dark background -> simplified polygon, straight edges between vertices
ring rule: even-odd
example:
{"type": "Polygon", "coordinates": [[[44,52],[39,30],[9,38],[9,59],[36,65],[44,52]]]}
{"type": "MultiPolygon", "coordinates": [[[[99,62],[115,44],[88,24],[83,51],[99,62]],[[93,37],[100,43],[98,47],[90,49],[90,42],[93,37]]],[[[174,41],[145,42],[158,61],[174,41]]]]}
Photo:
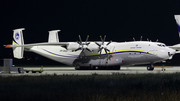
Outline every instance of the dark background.
{"type": "MultiPolygon", "coordinates": [[[[0,33],[1,37],[0,42],[0,56],[1,60],[4,58],[12,58],[12,49],[4,49],[3,45],[12,43],[12,39],[13,29],[22,28],[27,28],[23,31],[25,43],[29,43],[48,42],[48,31],[56,29],[60,29],[59,37],[61,42],[76,41],[78,40],[78,35],[81,35],[83,41],[85,40],[87,35],[90,35],[89,40],[93,41],[96,40],[100,40],[99,35],[106,35],[107,41],[111,40],[119,42],[130,41],[134,40],[131,38],[135,37],[136,40],[140,40],[141,35],[145,41],[148,38],[153,41],[159,40],[167,45],[172,45],[180,43],[177,27],[174,17],[175,14],[180,14],[180,0],[103,0],[99,1],[87,0],[38,0],[30,0],[32,1],[24,0],[18,0],[14,1],[0,0],[0,33]]],[[[40,64],[60,64],[33,53],[29,53],[25,52],[25,57],[24,61],[30,58],[33,60],[37,60],[41,61],[40,64]]],[[[180,62],[180,55],[176,54],[171,62],[176,60],[175,64],[176,63],[180,62]]],[[[31,62],[32,65],[37,63],[31,62]]],[[[15,59],[16,62],[20,60],[15,59]]]]}

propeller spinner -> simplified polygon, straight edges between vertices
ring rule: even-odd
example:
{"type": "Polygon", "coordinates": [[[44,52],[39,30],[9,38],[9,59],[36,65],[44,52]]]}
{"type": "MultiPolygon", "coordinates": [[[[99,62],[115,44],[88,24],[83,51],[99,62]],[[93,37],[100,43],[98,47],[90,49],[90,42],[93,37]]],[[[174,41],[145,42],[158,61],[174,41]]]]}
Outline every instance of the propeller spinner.
{"type": "Polygon", "coordinates": [[[103,40],[101,36],[100,37],[100,38],[102,42],[101,44],[100,44],[96,42],[95,42],[99,47],[98,53],[99,51],[100,53],[100,57],[101,55],[103,48],[107,55],[109,53],[106,53],[111,51],[108,49],[107,50],[107,46],[113,41],[110,41],[106,44],[104,44],[106,36],[105,35],[103,40]]]}
{"type": "MultiPolygon", "coordinates": [[[[74,51],[82,50],[83,54],[85,49],[86,50],[90,52],[91,52],[93,51],[89,49],[88,46],[90,43],[89,41],[88,43],[88,40],[89,36],[87,36],[85,43],[82,42],[81,37],[79,34],[79,41],[76,42],[79,44],[79,48],[74,51]]],[[[84,53],[84,55],[85,55],[85,54],[84,53]]]]}

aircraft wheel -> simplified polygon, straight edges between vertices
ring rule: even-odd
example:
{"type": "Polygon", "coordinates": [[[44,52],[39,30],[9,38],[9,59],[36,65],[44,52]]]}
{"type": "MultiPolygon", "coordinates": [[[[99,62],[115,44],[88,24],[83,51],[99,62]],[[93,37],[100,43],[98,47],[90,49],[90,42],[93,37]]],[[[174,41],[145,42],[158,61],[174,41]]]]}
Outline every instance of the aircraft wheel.
{"type": "Polygon", "coordinates": [[[97,66],[96,65],[95,70],[99,70],[99,67],[97,66]]]}
{"type": "Polygon", "coordinates": [[[148,65],[147,68],[148,71],[153,71],[154,70],[154,66],[152,65],[148,65]]]}
{"type": "Polygon", "coordinates": [[[26,73],[29,73],[29,71],[26,71],[26,73]]]}
{"type": "Polygon", "coordinates": [[[36,71],[32,71],[32,73],[36,73],[36,71]]]}
{"type": "Polygon", "coordinates": [[[154,67],[152,67],[151,70],[154,70],[154,67]]]}
{"type": "Polygon", "coordinates": [[[75,70],[81,70],[81,68],[78,64],[76,67],[75,65],[75,70]]]}

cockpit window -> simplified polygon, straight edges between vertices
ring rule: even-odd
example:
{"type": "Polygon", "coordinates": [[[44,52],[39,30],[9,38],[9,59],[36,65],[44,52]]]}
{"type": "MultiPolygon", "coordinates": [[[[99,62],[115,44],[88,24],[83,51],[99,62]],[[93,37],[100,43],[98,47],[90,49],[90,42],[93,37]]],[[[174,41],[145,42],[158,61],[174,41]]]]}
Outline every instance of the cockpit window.
{"type": "Polygon", "coordinates": [[[157,45],[161,47],[161,44],[157,44],[157,45]]]}
{"type": "Polygon", "coordinates": [[[162,47],[166,47],[166,45],[164,44],[157,44],[157,46],[162,47]]]}

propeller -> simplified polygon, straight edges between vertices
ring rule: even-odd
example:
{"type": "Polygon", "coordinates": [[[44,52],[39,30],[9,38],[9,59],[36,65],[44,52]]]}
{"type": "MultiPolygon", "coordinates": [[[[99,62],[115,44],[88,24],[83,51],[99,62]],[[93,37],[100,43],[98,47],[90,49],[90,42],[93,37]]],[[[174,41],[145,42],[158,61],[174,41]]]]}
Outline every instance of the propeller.
{"type": "MultiPolygon", "coordinates": [[[[81,37],[79,34],[79,41],[76,42],[79,44],[79,48],[74,51],[82,50],[83,54],[85,49],[86,50],[90,52],[91,52],[93,51],[89,49],[88,46],[90,43],[89,41],[88,43],[89,34],[87,37],[85,43],[82,42],[81,37]]],[[[85,54],[84,53],[84,55],[85,55],[85,54]]]]}
{"type": "Polygon", "coordinates": [[[104,44],[106,36],[104,36],[104,40],[100,35],[100,38],[102,42],[101,44],[100,44],[96,42],[95,42],[99,47],[98,53],[99,51],[100,53],[100,57],[103,49],[104,49],[104,50],[106,53],[107,55],[107,52],[110,52],[109,48],[108,50],[107,47],[112,41],[110,41],[106,44],[104,44]]]}

